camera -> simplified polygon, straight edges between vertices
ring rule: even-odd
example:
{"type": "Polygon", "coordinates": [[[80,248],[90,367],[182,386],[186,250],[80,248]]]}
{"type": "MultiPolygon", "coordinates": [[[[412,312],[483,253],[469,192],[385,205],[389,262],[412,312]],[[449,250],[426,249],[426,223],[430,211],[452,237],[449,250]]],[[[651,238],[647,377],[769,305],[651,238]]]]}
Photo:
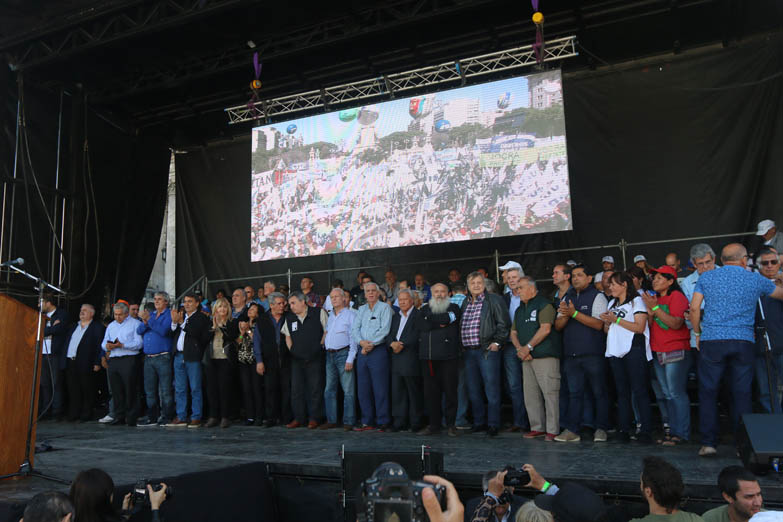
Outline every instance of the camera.
{"type": "MultiPolygon", "coordinates": [[[[133,490],[133,505],[137,507],[146,507],[150,506],[150,502],[147,487],[148,483],[151,486],[152,490],[156,492],[161,490],[164,487],[159,483],[154,483],[150,482],[146,479],[139,479],[135,484],[133,490]]],[[[174,495],[172,486],[168,486],[166,489],[166,498],[169,499],[174,495]]]]}
{"type": "Polygon", "coordinates": [[[405,470],[398,463],[387,462],[380,465],[369,478],[362,482],[357,500],[357,517],[360,522],[384,522],[391,521],[408,522],[429,521],[428,517],[422,501],[422,494],[425,488],[432,488],[442,509],[446,510],[446,492],[445,487],[424,482],[410,480],[405,470]]]}
{"type": "Polygon", "coordinates": [[[514,468],[508,469],[507,467],[508,471],[504,479],[504,486],[525,486],[530,483],[531,478],[529,473],[520,468],[518,469],[514,468]]]}

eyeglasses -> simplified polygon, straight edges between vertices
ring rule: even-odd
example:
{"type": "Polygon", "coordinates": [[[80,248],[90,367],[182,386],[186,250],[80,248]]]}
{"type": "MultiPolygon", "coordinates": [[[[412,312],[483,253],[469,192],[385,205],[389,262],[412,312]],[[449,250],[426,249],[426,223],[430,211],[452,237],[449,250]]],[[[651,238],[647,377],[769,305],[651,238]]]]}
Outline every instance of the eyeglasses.
{"type": "Polygon", "coordinates": [[[777,260],[768,260],[764,261],[760,261],[759,264],[763,266],[774,266],[779,264],[779,261],[777,260]]]}

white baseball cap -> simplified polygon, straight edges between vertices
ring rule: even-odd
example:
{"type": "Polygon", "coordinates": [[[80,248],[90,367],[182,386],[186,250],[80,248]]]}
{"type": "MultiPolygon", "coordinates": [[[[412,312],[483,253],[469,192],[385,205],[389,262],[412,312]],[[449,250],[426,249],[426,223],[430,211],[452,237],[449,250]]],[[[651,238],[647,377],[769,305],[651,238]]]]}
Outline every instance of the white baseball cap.
{"type": "Polygon", "coordinates": [[[771,228],[776,228],[776,223],[772,220],[764,220],[759,222],[757,226],[757,230],[756,235],[761,236],[765,235],[771,228]]]}
{"type": "Polygon", "coordinates": [[[613,256],[604,256],[602,259],[602,263],[605,262],[612,263],[613,265],[615,261],[614,260],[613,256]]]}
{"type": "Polygon", "coordinates": [[[521,269],[522,269],[521,265],[518,263],[514,261],[508,261],[507,263],[499,267],[500,270],[504,270],[504,271],[512,268],[521,269]]]}
{"type": "Polygon", "coordinates": [[[578,264],[575,260],[571,259],[569,259],[566,263],[566,265],[571,266],[575,266],[578,264]]]}
{"type": "Polygon", "coordinates": [[[640,254],[641,255],[637,255],[633,258],[633,262],[636,263],[640,261],[647,261],[646,257],[645,256],[640,254]]]}

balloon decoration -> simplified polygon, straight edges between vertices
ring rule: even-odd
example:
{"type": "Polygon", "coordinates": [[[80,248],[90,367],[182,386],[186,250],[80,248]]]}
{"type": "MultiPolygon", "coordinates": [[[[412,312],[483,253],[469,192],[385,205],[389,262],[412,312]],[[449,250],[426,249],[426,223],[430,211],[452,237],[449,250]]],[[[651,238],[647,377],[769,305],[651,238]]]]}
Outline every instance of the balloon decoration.
{"type": "Polygon", "coordinates": [[[363,107],[359,111],[357,117],[359,124],[364,126],[368,126],[372,124],[378,119],[379,115],[379,111],[378,106],[372,105],[363,107]]]}
{"type": "Polygon", "coordinates": [[[435,122],[435,131],[439,133],[443,133],[446,132],[451,129],[451,124],[448,120],[442,119],[441,119],[435,122]]]}
{"type": "Polygon", "coordinates": [[[297,127],[295,124],[291,124],[286,128],[286,132],[290,135],[296,133],[297,129],[297,127]]]}
{"type": "Polygon", "coordinates": [[[351,109],[341,110],[338,114],[339,119],[343,122],[348,122],[353,121],[357,117],[359,110],[355,108],[351,109]]]}
{"type": "Polygon", "coordinates": [[[511,102],[512,96],[511,92],[505,92],[498,97],[497,104],[497,108],[502,110],[508,108],[511,102]]]}
{"type": "Polygon", "coordinates": [[[427,115],[431,112],[433,103],[433,97],[416,97],[410,99],[409,106],[409,113],[412,118],[419,119],[427,115]]]}
{"type": "Polygon", "coordinates": [[[262,63],[260,62],[258,52],[253,53],[253,63],[254,67],[255,77],[250,83],[250,87],[252,92],[252,96],[247,105],[249,109],[251,109],[256,105],[254,104],[260,100],[259,94],[262,85],[260,80],[260,76],[262,68],[262,63]]]}
{"type": "Polygon", "coordinates": [[[532,5],[534,12],[532,20],[536,28],[536,39],[533,48],[536,58],[537,64],[542,65],[544,58],[544,43],[543,32],[544,16],[539,10],[539,0],[531,0],[532,5]]]}

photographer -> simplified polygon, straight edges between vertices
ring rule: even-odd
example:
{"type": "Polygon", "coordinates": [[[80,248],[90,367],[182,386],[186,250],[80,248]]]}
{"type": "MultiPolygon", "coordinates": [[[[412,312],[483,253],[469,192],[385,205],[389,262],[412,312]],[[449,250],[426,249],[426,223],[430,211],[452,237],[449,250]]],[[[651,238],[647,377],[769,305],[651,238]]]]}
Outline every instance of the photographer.
{"type": "MultiPolygon", "coordinates": [[[[79,472],[71,484],[69,495],[75,508],[76,518],[79,522],[121,522],[131,517],[134,505],[134,492],[130,492],[124,496],[122,506],[122,513],[118,513],[113,505],[114,493],[114,483],[110,476],[101,469],[94,468],[79,472]]],[[[159,490],[155,492],[150,484],[146,485],[152,516],[151,521],[156,522],[162,520],[159,513],[160,506],[165,501],[168,488],[166,484],[161,483],[159,490]]]]}
{"type": "MultiPolygon", "coordinates": [[[[509,466],[502,472],[493,471],[487,472],[483,479],[484,497],[479,500],[477,505],[472,501],[468,503],[468,512],[472,512],[471,522],[498,521],[507,521],[514,520],[516,512],[520,509],[525,502],[524,498],[514,495],[514,486],[505,486],[506,476],[509,472],[513,472],[514,468],[509,466]]],[[[529,475],[529,480],[523,487],[533,489],[548,495],[553,495],[558,492],[559,488],[544,479],[531,464],[525,464],[521,469],[529,475]]]]}

